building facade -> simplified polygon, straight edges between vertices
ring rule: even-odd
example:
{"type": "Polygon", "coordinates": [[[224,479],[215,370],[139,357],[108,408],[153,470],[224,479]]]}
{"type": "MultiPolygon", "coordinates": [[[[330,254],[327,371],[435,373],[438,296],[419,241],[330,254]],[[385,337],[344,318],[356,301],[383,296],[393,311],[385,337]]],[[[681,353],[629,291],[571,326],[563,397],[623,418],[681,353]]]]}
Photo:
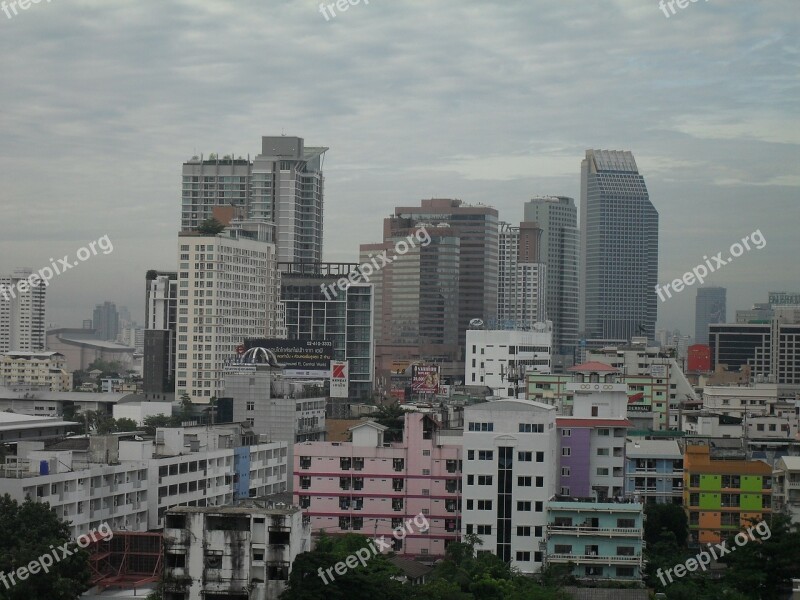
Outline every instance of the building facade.
{"type": "Polygon", "coordinates": [[[725,458],[713,455],[708,445],[690,444],[685,448],[684,461],[684,505],[689,517],[689,540],[702,544],[719,542],[750,524],[750,520],[761,521],[771,513],[772,468],[764,462],[739,458],[725,458]]]}
{"type": "Polygon", "coordinates": [[[655,293],[658,271],[658,213],[651,202],[646,184],[630,151],[587,150],[581,169],[581,224],[580,329],[586,339],[630,339],[635,336],[644,336],[654,341],[658,299],[655,293]]]}
{"type": "Polygon", "coordinates": [[[461,438],[440,435],[440,427],[434,419],[422,413],[407,413],[405,417],[402,441],[391,442],[384,438],[387,428],[370,420],[350,428],[353,442],[303,442],[295,445],[294,482],[294,503],[299,505],[310,518],[313,532],[339,533],[354,532],[375,537],[385,536],[391,538],[394,552],[402,555],[419,556],[444,556],[447,545],[460,539],[461,521],[461,438]],[[429,523],[429,530],[423,531],[416,528],[402,539],[391,536],[392,530],[422,513],[429,523]]]}
{"type": "Polygon", "coordinates": [[[247,338],[279,337],[285,333],[280,295],[280,277],[277,268],[276,248],[273,241],[274,227],[264,223],[248,221],[235,221],[219,235],[201,235],[189,232],[179,235],[178,311],[176,373],[176,395],[188,394],[194,402],[208,403],[212,397],[220,397],[222,390],[222,373],[225,361],[235,356],[237,347],[247,338]]]}
{"type": "Polygon", "coordinates": [[[524,205],[524,221],[535,221],[542,230],[540,253],[541,261],[546,267],[546,292],[545,311],[548,319],[554,323],[553,343],[559,367],[570,367],[573,363],[578,337],[579,311],[579,270],[578,266],[580,237],[577,221],[577,209],[572,198],[560,196],[534,197],[524,205]]]}
{"type": "Polygon", "coordinates": [[[546,503],[553,497],[557,481],[557,440],[555,411],[553,407],[532,401],[508,398],[465,407],[464,449],[462,534],[476,534],[483,542],[482,549],[492,552],[524,573],[536,573],[544,566],[540,545],[545,539],[545,528],[547,524],[546,503]]]}
{"type": "Polygon", "coordinates": [[[182,507],[171,509],[167,514],[164,532],[164,565],[165,598],[172,600],[189,600],[195,598],[236,598],[252,600],[271,600],[278,597],[285,589],[295,558],[300,554],[311,550],[309,525],[298,508],[273,504],[269,506],[246,506],[212,508],[182,507]]]}
{"type": "Polygon", "coordinates": [[[73,380],[72,373],[67,370],[67,364],[64,355],[56,352],[8,352],[0,355],[0,385],[7,387],[22,384],[33,386],[39,389],[44,389],[54,392],[71,392],[73,380]]]}
{"type": "Polygon", "coordinates": [[[11,275],[0,277],[0,353],[13,351],[38,352],[45,350],[45,308],[46,286],[41,284],[30,286],[28,279],[32,274],[31,269],[16,269],[11,275]]]}
{"type": "Polygon", "coordinates": [[[535,323],[546,321],[546,264],[540,260],[540,243],[542,231],[535,222],[522,222],[517,228],[502,221],[499,226],[498,298],[497,309],[497,329],[533,330],[535,323]]]}
{"type": "Polygon", "coordinates": [[[466,336],[466,350],[465,384],[490,387],[497,395],[515,397],[524,392],[526,374],[532,372],[547,373],[551,370],[552,330],[549,324],[539,323],[539,328],[534,327],[531,331],[470,329],[466,336]]]}
{"type": "Polygon", "coordinates": [[[324,340],[333,342],[333,360],[348,362],[349,387],[349,398],[363,401],[371,399],[373,387],[374,358],[373,314],[374,310],[373,285],[362,282],[349,284],[343,292],[335,286],[339,280],[358,273],[358,265],[334,263],[281,263],[281,300],[285,307],[287,338],[291,340],[324,340]]]}
{"type": "Polygon", "coordinates": [[[793,523],[800,523],[800,457],[792,456],[783,456],[776,461],[773,473],[773,508],[775,512],[784,511],[789,514],[793,523]]]}
{"type": "Polygon", "coordinates": [[[176,344],[178,313],[178,272],[161,272],[152,270],[147,273],[146,288],[143,371],[143,391],[149,399],[167,399],[174,396],[175,386],[176,344]]]}
{"type": "Polygon", "coordinates": [[[643,504],[683,504],[683,456],[677,443],[673,440],[656,440],[636,439],[626,443],[625,496],[643,504]]]}
{"type": "Polygon", "coordinates": [[[103,304],[98,304],[93,311],[92,326],[96,333],[96,337],[101,340],[110,341],[116,341],[120,331],[120,319],[115,303],[106,300],[103,304]]]}

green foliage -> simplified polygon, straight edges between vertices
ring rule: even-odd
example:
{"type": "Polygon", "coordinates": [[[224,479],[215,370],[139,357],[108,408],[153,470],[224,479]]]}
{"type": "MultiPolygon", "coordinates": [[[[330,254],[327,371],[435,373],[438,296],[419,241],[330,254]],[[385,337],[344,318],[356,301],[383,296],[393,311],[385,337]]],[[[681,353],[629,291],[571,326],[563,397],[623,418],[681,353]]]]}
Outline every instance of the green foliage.
{"type": "Polygon", "coordinates": [[[366,537],[354,534],[338,537],[323,536],[319,539],[315,551],[300,554],[294,563],[286,591],[281,595],[281,600],[317,600],[321,598],[328,600],[375,600],[378,596],[383,600],[407,600],[410,588],[392,578],[401,572],[390,563],[384,555],[371,556],[364,567],[359,564],[354,568],[350,568],[342,575],[332,571],[333,581],[326,574],[327,586],[320,575],[346,559],[360,549],[367,547],[368,541],[366,537]]]}
{"type": "MultiPolygon", "coordinates": [[[[20,504],[7,494],[0,499],[0,571],[8,578],[10,573],[35,561],[69,541],[70,531],[68,525],[59,519],[46,503],[39,503],[28,500],[20,504]]],[[[35,599],[62,600],[73,600],[89,587],[90,573],[88,563],[88,553],[71,544],[69,549],[77,551],[50,566],[48,574],[43,571],[31,575],[23,581],[15,577],[16,584],[6,589],[5,585],[0,585],[0,600],[31,600],[35,599]]]]}
{"type": "Polygon", "coordinates": [[[204,220],[197,228],[198,232],[203,235],[216,235],[222,232],[226,228],[223,224],[215,218],[211,217],[211,218],[204,220]]]}
{"type": "Polygon", "coordinates": [[[97,359],[88,366],[87,371],[100,370],[101,374],[98,376],[98,380],[105,378],[121,378],[121,374],[126,372],[125,368],[121,362],[117,361],[106,361],[101,359],[97,359]]]}
{"type": "Polygon", "coordinates": [[[681,547],[685,547],[688,536],[688,520],[686,512],[682,506],[674,504],[646,504],[645,509],[646,520],[644,526],[644,538],[648,545],[659,541],[664,530],[669,530],[674,536],[675,542],[681,547]]]}
{"type": "Polygon", "coordinates": [[[159,428],[180,427],[182,423],[182,417],[179,415],[174,416],[160,415],[150,415],[152,416],[145,417],[142,428],[147,435],[155,436],[156,429],[159,428]]]}
{"type": "Polygon", "coordinates": [[[402,441],[403,437],[404,421],[405,412],[397,402],[389,404],[383,404],[378,406],[378,410],[370,415],[376,422],[388,428],[384,433],[384,442],[402,441]]]}
{"type": "Polygon", "coordinates": [[[135,431],[139,429],[137,423],[133,419],[122,417],[124,418],[117,419],[115,423],[117,432],[126,432],[135,431]]]}

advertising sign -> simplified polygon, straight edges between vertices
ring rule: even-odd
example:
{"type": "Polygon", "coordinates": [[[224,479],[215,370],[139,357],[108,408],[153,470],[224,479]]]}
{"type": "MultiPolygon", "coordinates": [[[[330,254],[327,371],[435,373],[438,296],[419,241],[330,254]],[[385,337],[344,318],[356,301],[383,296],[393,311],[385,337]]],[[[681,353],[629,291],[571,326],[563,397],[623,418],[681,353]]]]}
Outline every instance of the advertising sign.
{"type": "Polygon", "coordinates": [[[270,338],[263,339],[250,338],[245,341],[245,346],[248,350],[255,347],[262,347],[273,352],[280,364],[284,365],[285,369],[284,373],[288,376],[307,377],[316,377],[327,378],[330,371],[330,362],[333,358],[333,342],[328,340],[290,340],[270,338]]]}
{"type": "Polygon", "coordinates": [[[349,379],[348,364],[346,361],[331,361],[330,366],[330,398],[348,398],[349,379]]]}
{"type": "Polygon", "coordinates": [[[417,393],[429,393],[434,394],[438,392],[439,388],[439,367],[436,365],[412,365],[412,392],[417,393]]]}

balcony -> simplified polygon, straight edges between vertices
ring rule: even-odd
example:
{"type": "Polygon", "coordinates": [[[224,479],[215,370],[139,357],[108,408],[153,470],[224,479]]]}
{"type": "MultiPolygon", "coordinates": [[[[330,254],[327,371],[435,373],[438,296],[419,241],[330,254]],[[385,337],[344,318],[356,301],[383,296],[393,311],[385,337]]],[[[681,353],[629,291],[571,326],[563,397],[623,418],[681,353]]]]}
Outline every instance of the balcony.
{"type": "Polygon", "coordinates": [[[547,525],[548,532],[555,534],[582,536],[625,537],[635,537],[640,538],[643,530],[640,528],[605,528],[585,526],[573,526],[547,525]]]}
{"type": "Polygon", "coordinates": [[[597,564],[613,564],[642,565],[642,559],[641,555],[633,556],[614,556],[590,555],[562,554],[549,554],[547,557],[547,562],[552,563],[565,563],[569,562],[597,564]]]}

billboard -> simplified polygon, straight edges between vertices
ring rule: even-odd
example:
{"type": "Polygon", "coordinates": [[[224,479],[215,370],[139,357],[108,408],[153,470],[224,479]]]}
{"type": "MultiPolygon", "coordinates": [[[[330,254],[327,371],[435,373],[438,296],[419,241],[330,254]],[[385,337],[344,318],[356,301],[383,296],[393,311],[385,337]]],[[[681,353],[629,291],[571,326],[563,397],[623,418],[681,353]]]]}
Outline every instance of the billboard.
{"type": "Polygon", "coordinates": [[[328,340],[292,340],[269,338],[251,338],[246,340],[244,345],[248,350],[255,347],[263,347],[273,352],[279,363],[285,366],[285,375],[290,375],[328,378],[330,370],[330,362],[333,358],[333,342],[328,340]]]}
{"type": "Polygon", "coordinates": [[[349,380],[348,365],[347,361],[330,361],[330,398],[348,398],[349,380]]]}
{"type": "Polygon", "coordinates": [[[412,392],[419,393],[429,393],[433,394],[438,393],[439,387],[439,367],[436,365],[412,365],[412,392]]]}

